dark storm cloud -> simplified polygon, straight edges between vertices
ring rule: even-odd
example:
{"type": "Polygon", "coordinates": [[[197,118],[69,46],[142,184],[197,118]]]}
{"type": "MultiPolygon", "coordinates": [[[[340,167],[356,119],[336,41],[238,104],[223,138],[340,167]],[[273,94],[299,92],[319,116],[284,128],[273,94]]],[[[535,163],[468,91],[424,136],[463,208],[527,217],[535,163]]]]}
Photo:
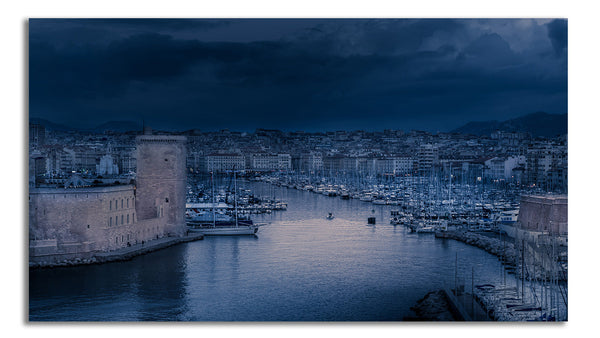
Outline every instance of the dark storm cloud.
{"type": "Polygon", "coordinates": [[[259,127],[290,129],[357,128],[416,128],[432,130],[446,130],[473,119],[505,119],[538,110],[560,113],[566,112],[566,60],[560,55],[546,59],[547,52],[566,50],[566,22],[554,20],[546,25],[547,33],[542,23],[484,20],[287,20],[90,20],[38,20],[30,23],[30,115],[60,122],[73,121],[73,115],[90,124],[112,119],[143,118],[176,129],[192,128],[215,129],[228,127],[249,130],[259,127]],[[237,28],[245,38],[240,40],[209,41],[196,37],[208,33],[230,38],[237,28]],[[89,40],[68,38],[75,27],[96,38],[89,40]],[[283,33],[279,38],[261,39],[267,31],[272,37],[278,26],[283,33]],[[249,27],[256,27],[256,38],[246,42],[249,27]]]}
{"type": "Polygon", "coordinates": [[[519,62],[509,45],[506,41],[501,38],[498,34],[493,33],[483,35],[474,41],[464,49],[462,56],[467,57],[474,57],[479,66],[489,66],[493,67],[506,66],[519,62]]]}
{"type": "Polygon", "coordinates": [[[156,34],[189,35],[201,33],[228,26],[232,21],[219,19],[49,19],[30,19],[30,39],[39,39],[59,45],[66,43],[91,43],[96,44],[109,42],[115,39],[124,38],[132,35],[147,34],[152,33],[156,34]]]}
{"type": "Polygon", "coordinates": [[[558,56],[560,54],[567,49],[567,38],[568,34],[567,29],[567,20],[557,19],[550,22],[547,26],[548,32],[548,36],[551,41],[555,51],[558,56]]]}
{"type": "Polygon", "coordinates": [[[191,41],[175,40],[171,36],[154,34],[144,34],[134,36],[111,43],[105,51],[104,71],[109,78],[127,81],[163,80],[173,77],[183,75],[186,70],[202,56],[198,41],[191,41]]]}

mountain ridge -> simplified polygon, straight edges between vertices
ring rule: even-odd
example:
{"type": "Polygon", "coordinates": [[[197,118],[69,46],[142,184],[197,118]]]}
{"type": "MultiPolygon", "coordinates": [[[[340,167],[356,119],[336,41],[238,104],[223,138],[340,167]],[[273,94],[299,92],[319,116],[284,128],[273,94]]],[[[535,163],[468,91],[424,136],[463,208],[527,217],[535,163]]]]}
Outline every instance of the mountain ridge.
{"type": "MultiPolygon", "coordinates": [[[[543,112],[535,112],[511,119],[503,121],[494,120],[482,121],[472,121],[450,131],[450,133],[456,133],[478,135],[478,136],[489,135],[497,130],[509,132],[522,132],[529,133],[534,137],[552,137],[568,133],[568,118],[567,114],[550,114],[543,112]]],[[[105,122],[92,128],[77,128],[57,123],[41,118],[31,118],[28,122],[44,125],[46,129],[58,131],[78,131],[85,132],[102,133],[108,130],[116,132],[120,132],[141,131],[142,125],[138,122],[129,120],[111,121],[105,122]]]]}
{"type": "Polygon", "coordinates": [[[471,121],[458,128],[452,130],[451,133],[471,134],[480,136],[485,135],[489,135],[497,130],[509,132],[520,132],[529,133],[534,137],[551,137],[568,133],[568,114],[551,114],[543,112],[535,112],[511,119],[503,121],[494,120],[482,121],[471,121]]]}
{"type": "Polygon", "coordinates": [[[60,131],[74,131],[87,132],[102,133],[108,130],[118,132],[141,131],[142,125],[138,122],[127,120],[111,121],[105,122],[94,127],[90,128],[79,128],[53,122],[52,121],[40,118],[30,118],[29,122],[30,124],[34,123],[44,125],[45,128],[49,130],[60,131]]]}

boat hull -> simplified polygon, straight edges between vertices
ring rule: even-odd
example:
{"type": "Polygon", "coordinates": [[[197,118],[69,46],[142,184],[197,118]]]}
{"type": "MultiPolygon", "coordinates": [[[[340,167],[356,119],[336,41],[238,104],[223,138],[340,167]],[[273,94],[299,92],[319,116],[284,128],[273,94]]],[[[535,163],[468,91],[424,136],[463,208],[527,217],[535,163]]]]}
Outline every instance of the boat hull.
{"type": "Polygon", "coordinates": [[[189,229],[189,232],[197,233],[201,233],[206,236],[227,236],[250,235],[255,235],[258,230],[258,226],[241,226],[237,227],[226,227],[204,228],[193,228],[189,229]]]}

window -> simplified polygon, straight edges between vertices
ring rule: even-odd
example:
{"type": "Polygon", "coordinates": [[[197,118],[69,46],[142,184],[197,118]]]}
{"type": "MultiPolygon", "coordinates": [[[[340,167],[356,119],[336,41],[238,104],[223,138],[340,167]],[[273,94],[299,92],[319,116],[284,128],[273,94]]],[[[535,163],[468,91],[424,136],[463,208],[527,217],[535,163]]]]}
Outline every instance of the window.
{"type": "Polygon", "coordinates": [[[124,202],[122,198],[121,202],[121,206],[123,209],[124,205],[124,202]]]}
{"type": "Polygon", "coordinates": [[[129,224],[129,214],[127,214],[127,224],[129,224]]]}
{"type": "Polygon", "coordinates": [[[124,224],[124,217],[125,216],[121,215],[121,224],[124,224]]]}
{"type": "Polygon", "coordinates": [[[112,226],[112,217],[109,217],[109,226],[112,226]]]}
{"type": "Polygon", "coordinates": [[[118,216],[115,216],[115,225],[118,225],[118,216]]]}
{"type": "Polygon", "coordinates": [[[115,243],[118,243],[118,237],[115,238],[115,243]]]}
{"type": "Polygon", "coordinates": [[[115,200],[115,209],[118,209],[118,202],[119,201],[115,200]]]}
{"type": "Polygon", "coordinates": [[[129,198],[127,198],[127,208],[129,208],[129,198]]]}
{"type": "Polygon", "coordinates": [[[88,230],[90,227],[89,223],[87,226],[88,230]]]}
{"type": "Polygon", "coordinates": [[[112,210],[112,201],[111,199],[109,206],[109,210],[112,210]]]}

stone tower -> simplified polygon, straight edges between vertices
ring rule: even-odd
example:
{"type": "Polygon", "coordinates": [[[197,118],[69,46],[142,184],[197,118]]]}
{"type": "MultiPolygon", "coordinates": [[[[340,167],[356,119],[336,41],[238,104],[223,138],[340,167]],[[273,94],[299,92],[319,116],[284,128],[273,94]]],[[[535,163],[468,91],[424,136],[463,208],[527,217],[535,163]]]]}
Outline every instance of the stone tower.
{"type": "Polygon", "coordinates": [[[142,220],[156,218],[164,218],[164,235],[181,236],[185,234],[186,172],[186,140],[185,136],[152,135],[151,129],[144,127],[144,134],[136,137],[137,157],[136,191],[136,205],[137,219],[142,220]]]}

